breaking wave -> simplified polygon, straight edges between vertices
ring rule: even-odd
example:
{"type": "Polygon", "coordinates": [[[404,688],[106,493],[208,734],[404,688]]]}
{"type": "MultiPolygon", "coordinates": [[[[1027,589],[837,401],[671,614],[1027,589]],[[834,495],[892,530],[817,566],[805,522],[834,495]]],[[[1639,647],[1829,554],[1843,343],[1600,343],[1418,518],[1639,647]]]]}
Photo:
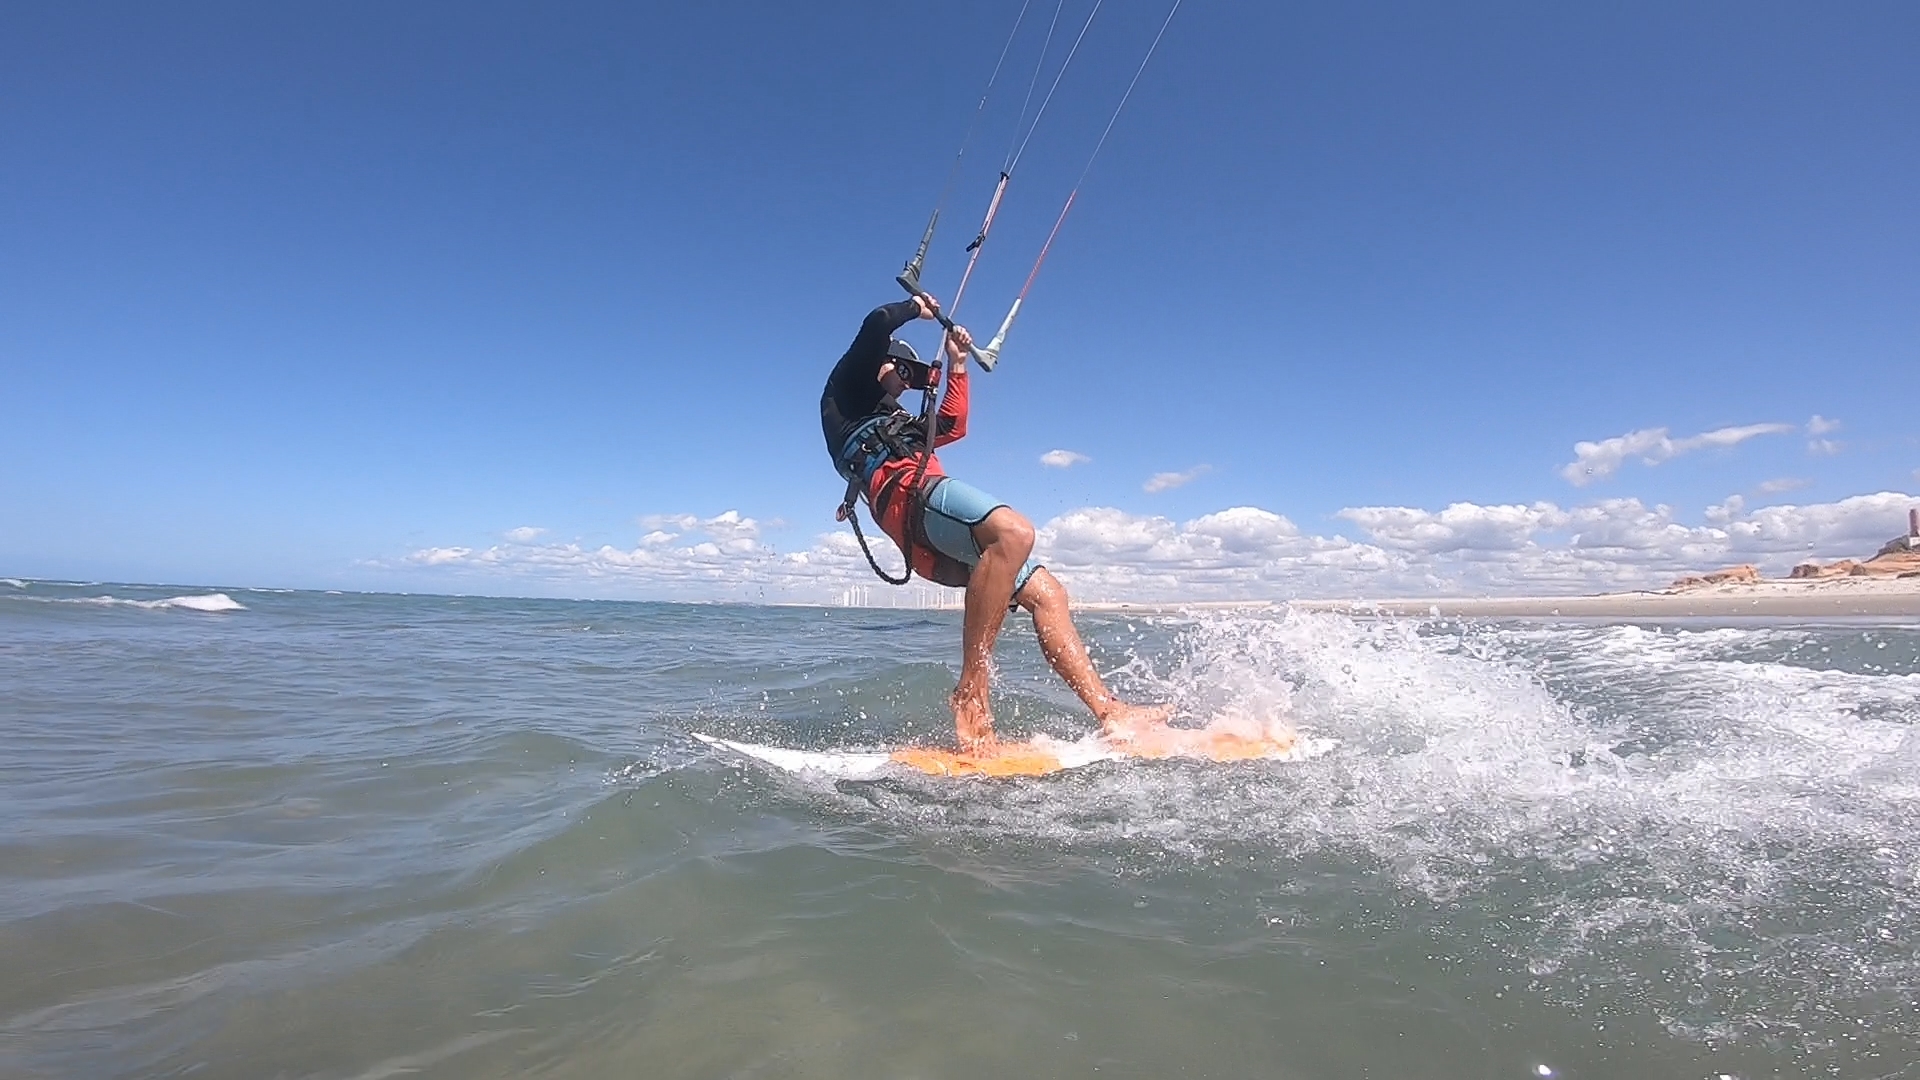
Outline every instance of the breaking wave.
{"type": "Polygon", "coordinates": [[[246,610],[245,606],[223,593],[188,595],[149,600],[126,599],[109,596],[91,597],[29,597],[25,598],[45,603],[138,608],[152,610],[178,609],[210,613],[222,613],[246,610]]]}

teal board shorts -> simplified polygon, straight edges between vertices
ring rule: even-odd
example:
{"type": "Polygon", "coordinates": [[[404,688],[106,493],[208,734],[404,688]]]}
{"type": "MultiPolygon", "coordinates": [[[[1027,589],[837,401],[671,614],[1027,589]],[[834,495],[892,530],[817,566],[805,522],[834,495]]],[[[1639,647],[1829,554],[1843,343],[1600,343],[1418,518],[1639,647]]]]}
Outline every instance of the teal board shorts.
{"type": "MultiPolygon", "coordinates": [[[[995,510],[1007,504],[968,484],[950,477],[941,477],[927,492],[922,520],[925,538],[939,552],[971,568],[979,562],[981,551],[970,530],[995,510]]],[[[1015,598],[1041,564],[1029,558],[1016,577],[1014,591],[1015,598]]]]}

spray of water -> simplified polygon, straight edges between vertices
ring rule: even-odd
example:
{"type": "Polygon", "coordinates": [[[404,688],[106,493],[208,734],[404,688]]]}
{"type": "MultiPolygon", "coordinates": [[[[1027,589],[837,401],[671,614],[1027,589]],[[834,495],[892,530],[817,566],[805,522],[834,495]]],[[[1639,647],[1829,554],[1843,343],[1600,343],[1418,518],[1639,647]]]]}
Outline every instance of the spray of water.
{"type": "Polygon", "coordinates": [[[1596,1010],[1649,1007],[1674,1030],[1709,1039],[1761,1033],[1866,1009],[1919,979],[1920,827],[1920,633],[1881,629],[1534,627],[1352,619],[1335,616],[1218,614],[1174,621],[1172,656],[1136,657],[1114,674],[1137,691],[1182,703],[1184,722],[1220,721],[1262,734],[1288,728],[1341,741],[1339,751],[1311,763],[1220,766],[1177,762],[1105,766],[1050,782],[964,785],[907,782],[862,791],[860,803],[907,819],[916,830],[1043,842],[1086,850],[1211,860],[1227,849],[1265,851],[1273,860],[1332,860],[1430,904],[1474,907],[1480,940],[1459,945],[1504,953],[1547,994],[1596,1010]]]}

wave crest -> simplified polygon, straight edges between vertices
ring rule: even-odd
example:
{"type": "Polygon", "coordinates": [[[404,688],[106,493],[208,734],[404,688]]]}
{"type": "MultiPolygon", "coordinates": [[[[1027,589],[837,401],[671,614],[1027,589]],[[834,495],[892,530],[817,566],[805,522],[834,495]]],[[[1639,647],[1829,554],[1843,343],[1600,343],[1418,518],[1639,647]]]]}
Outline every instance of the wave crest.
{"type": "Polygon", "coordinates": [[[46,603],[139,608],[153,610],[180,609],[210,613],[223,613],[246,610],[245,606],[223,593],[188,595],[149,600],[126,599],[109,596],[70,598],[32,597],[27,598],[46,603]]]}

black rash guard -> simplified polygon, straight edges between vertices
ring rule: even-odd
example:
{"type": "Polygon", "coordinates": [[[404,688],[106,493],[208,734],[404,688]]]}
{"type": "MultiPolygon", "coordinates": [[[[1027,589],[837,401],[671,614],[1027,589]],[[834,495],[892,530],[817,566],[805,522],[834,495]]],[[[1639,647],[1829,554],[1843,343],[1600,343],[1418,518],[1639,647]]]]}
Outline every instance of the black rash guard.
{"type": "Polygon", "coordinates": [[[879,380],[879,370],[886,361],[889,342],[896,330],[918,317],[919,309],[916,301],[910,299],[876,308],[864,320],[853,342],[836,364],[824,388],[820,404],[823,432],[829,454],[837,461],[846,441],[858,425],[873,416],[888,414],[900,408],[897,399],[887,395],[879,380]]]}

